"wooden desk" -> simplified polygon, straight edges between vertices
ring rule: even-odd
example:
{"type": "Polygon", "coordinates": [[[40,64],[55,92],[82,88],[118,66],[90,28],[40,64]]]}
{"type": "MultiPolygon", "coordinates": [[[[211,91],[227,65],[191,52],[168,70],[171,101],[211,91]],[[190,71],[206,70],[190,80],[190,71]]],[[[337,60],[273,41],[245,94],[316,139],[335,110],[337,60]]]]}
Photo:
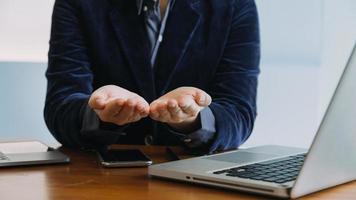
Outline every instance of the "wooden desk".
{"type": "MultiPolygon", "coordinates": [[[[203,200],[217,199],[221,200],[228,199],[271,199],[271,198],[232,191],[170,181],[165,181],[158,179],[152,179],[147,176],[147,168],[143,168],[107,169],[100,166],[94,153],[68,150],[62,150],[71,157],[71,163],[62,165],[40,166],[8,168],[4,168],[0,169],[0,200],[30,199],[39,200],[56,199],[60,200],[67,199],[81,200],[82,199],[94,199],[103,200],[110,199],[121,200],[160,199],[169,200],[182,199],[186,200],[205,199],[203,200]]],[[[335,199],[339,200],[344,199],[356,199],[356,182],[350,183],[307,196],[302,199],[335,199]]],[[[166,161],[165,147],[139,147],[156,162],[166,161]]]]}

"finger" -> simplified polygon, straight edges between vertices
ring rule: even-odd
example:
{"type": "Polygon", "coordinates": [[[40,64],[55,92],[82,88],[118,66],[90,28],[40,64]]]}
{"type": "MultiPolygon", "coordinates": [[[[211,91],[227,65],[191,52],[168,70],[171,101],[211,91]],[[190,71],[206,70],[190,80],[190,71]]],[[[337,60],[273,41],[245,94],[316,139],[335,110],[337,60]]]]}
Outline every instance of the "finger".
{"type": "Polygon", "coordinates": [[[93,95],[89,100],[88,104],[91,108],[96,109],[100,109],[98,110],[104,109],[105,106],[107,102],[105,100],[105,96],[101,95],[93,95]]]}
{"type": "Polygon", "coordinates": [[[139,121],[142,117],[141,118],[141,113],[145,111],[146,104],[147,104],[145,100],[141,97],[139,96],[135,96],[137,97],[133,97],[130,101],[134,102],[133,103],[134,108],[131,114],[131,115],[128,116],[127,122],[129,123],[139,121]]]}
{"type": "Polygon", "coordinates": [[[171,120],[170,114],[167,108],[167,103],[162,103],[158,105],[159,119],[159,121],[164,122],[170,122],[171,120]]]}
{"type": "Polygon", "coordinates": [[[179,103],[178,101],[179,106],[185,114],[189,115],[190,116],[195,116],[199,111],[199,107],[194,100],[190,98],[185,97],[181,99],[180,99],[179,103]]]}
{"type": "Polygon", "coordinates": [[[200,106],[205,107],[210,105],[212,100],[211,99],[210,95],[209,95],[205,92],[201,90],[197,90],[195,97],[195,99],[196,103],[200,106]]]}
{"type": "Polygon", "coordinates": [[[148,104],[145,100],[141,98],[142,99],[138,99],[138,102],[135,109],[136,109],[137,113],[139,113],[142,117],[146,117],[149,113],[150,108],[148,104]]]}
{"type": "Polygon", "coordinates": [[[167,106],[168,110],[170,114],[171,119],[175,122],[181,122],[183,119],[183,113],[176,100],[169,100],[167,106]]]}
{"type": "Polygon", "coordinates": [[[149,107],[148,103],[142,98],[140,97],[136,99],[136,104],[133,117],[132,121],[137,121],[136,118],[139,118],[140,119],[148,116],[149,112],[149,107]]]}
{"type": "Polygon", "coordinates": [[[130,119],[130,123],[139,121],[139,119],[140,121],[142,117],[140,115],[136,115],[130,119]]]}
{"type": "Polygon", "coordinates": [[[126,124],[131,121],[129,120],[131,119],[135,109],[136,103],[134,99],[128,99],[125,103],[123,107],[120,112],[120,113],[117,114],[115,121],[120,125],[126,124]]]}
{"type": "Polygon", "coordinates": [[[121,110],[124,106],[126,102],[126,100],[122,99],[117,99],[115,100],[117,109],[114,114],[114,118],[115,117],[119,114],[121,110]]]}
{"type": "Polygon", "coordinates": [[[169,113],[173,115],[177,113],[181,110],[178,105],[177,101],[173,99],[172,99],[168,101],[167,105],[168,111],[171,112],[169,113]]]}
{"type": "Polygon", "coordinates": [[[144,118],[148,116],[150,111],[150,109],[148,105],[147,105],[144,110],[140,112],[141,119],[142,118],[144,118]]]}
{"type": "Polygon", "coordinates": [[[152,104],[151,102],[150,111],[150,116],[152,119],[160,121],[161,116],[160,115],[160,109],[162,108],[160,108],[162,104],[162,102],[158,100],[154,101],[152,104]]]}
{"type": "Polygon", "coordinates": [[[110,101],[100,113],[100,116],[103,121],[110,122],[114,122],[115,118],[116,115],[120,112],[125,101],[123,100],[114,100],[110,101]]]}
{"type": "Polygon", "coordinates": [[[151,103],[149,113],[150,117],[155,120],[158,120],[159,117],[159,113],[157,109],[158,101],[155,101],[151,103]]]}

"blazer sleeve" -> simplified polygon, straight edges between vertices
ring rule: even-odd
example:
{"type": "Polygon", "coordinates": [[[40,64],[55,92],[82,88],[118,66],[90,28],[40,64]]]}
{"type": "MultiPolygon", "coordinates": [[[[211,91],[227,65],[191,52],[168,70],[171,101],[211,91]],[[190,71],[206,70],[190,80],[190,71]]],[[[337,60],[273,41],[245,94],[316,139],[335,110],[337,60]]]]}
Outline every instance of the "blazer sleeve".
{"type": "MultiPolygon", "coordinates": [[[[95,139],[88,137],[84,137],[81,133],[83,126],[83,120],[86,122],[85,117],[88,109],[87,104],[89,98],[93,90],[93,74],[91,70],[91,65],[86,46],[85,34],[83,32],[83,28],[80,22],[80,9],[75,0],[56,0],[53,11],[51,32],[50,47],[48,55],[48,67],[46,72],[46,76],[48,81],[46,98],[44,112],[44,116],[47,126],[54,137],[61,143],[66,146],[73,147],[89,147],[92,140],[94,145],[101,143],[98,139],[104,137],[98,137],[95,139]]],[[[104,143],[114,143],[118,136],[114,134],[112,135],[106,133],[104,143]]]]}
{"type": "Polygon", "coordinates": [[[258,15],[256,6],[254,0],[236,0],[233,8],[233,16],[230,30],[221,60],[217,69],[210,93],[213,99],[213,101],[210,107],[215,117],[216,131],[214,142],[210,146],[210,152],[218,150],[223,150],[236,148],[244,142],[251,134],[256,116],[256,96],[259,72],[260,50],[260,43],[258,15]]]}
{"type": "Polygon", "coordinates": [[[50,43],[50,47],[48,55],[48,67],[46,72],[46,76],[48,81],[46,98],[44,112],[45,121],[50,131],[55,138],[64,145],[73,147],[82,146],[79,133],[81,125],[84,108],[93,89],[92,84],[93,78],[82,32],[79,21],[78,10],[72,1],[66,0],[56,0],[55,3],[52,18],[52,22],[50,43]]]}

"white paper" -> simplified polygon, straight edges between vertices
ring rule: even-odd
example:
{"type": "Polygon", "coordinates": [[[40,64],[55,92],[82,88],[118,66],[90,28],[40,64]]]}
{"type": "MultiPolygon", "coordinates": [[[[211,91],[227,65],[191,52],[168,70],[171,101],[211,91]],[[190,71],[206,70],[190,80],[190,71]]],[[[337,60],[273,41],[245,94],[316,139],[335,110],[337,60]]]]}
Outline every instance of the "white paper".
{"type": "Polygon", "coordinates": [[[18,142],[8,142],[0,143],[0,152],[4,153],[5,154],[25,153],[46,152],[48,150],[48,146],[38,141],[20,141],[18,142]]]}

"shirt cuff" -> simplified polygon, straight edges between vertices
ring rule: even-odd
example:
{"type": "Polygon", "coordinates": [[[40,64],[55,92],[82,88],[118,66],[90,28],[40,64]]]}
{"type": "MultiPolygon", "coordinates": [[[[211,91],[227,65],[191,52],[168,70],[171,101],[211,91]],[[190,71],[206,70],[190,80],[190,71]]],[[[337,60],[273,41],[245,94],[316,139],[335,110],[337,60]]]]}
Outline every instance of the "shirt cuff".
{"type": "Polygon", "coordinates": [[[96,130],[99,129],[100,125],[100,121],[94,110],[87,105],[85,105],[84,109],[82,125],[81,131],[83,132],[96,130]]]}
{"type": "Polygon", "coordinates": [[[110,123],[102,122],[99,118],[96,113],[92,108],[87,105],[85,105],[83,113],[83,117],[81,131],[80,131],[82,136],[86,139],[90,140],[91,143],[96,143],[93,145],[99,145],[99,146],[112,144],[116,143],[121,135],[125,135],[126,134],[122,131],[127,127],[127,125],[123,126],[118,126],[114,124],[110,123]]]}
{"type": "Polygon", "coordinates": [[[210,108],[206,107],[199,113],[200,117],[200,120],[201,128],[189,134],[186,134],[175,131],[170,128],[170,132],[174,134],[179,137],[186,146],[190,148],[201,148],[206,146],[209,145],[214,138],[216,132],[215,123],[215,117],[210,108]]]}

